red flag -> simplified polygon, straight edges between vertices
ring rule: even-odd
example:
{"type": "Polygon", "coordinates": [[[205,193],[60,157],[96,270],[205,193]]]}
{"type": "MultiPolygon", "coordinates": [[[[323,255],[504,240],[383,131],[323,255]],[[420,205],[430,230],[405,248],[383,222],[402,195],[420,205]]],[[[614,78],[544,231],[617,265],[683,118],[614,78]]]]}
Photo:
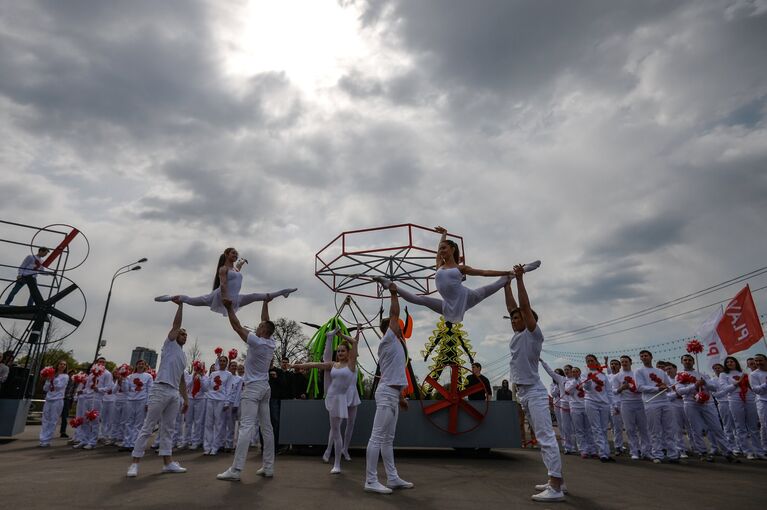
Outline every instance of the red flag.
{"type": "Polygon", "coordinates": [[[747,284],[728,304],[721,319],[716,328],[717,333],[728,354],[733,354],[747,349],[762,339],[764,335],[750,289],[747,284]]]}

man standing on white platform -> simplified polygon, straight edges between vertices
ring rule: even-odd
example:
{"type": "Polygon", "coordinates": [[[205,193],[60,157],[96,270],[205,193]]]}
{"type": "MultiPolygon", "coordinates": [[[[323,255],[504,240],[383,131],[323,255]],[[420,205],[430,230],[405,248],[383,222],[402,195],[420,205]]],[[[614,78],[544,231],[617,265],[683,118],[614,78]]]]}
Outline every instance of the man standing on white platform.
{"type": "Polygon", "coordinates": [[[532,496],[533,501],[546,502],[563,501],[565,488],[562,475],[561,459],[549,409],[548,394],[538,375],[538,365],[544,337],[540,328],[537,324],[538,316],[531,308],[530,301],[523,280],[524,269],[522,265],[516,265],[513,270],[517,283],[519,302],[518,307],[513,295],[510,281],[505,286],[505,298],[514,334],[509,345],[511,358],[510,363],[510,381],[516,385],[519,400],[532,426],[541,451],[544,463],[547,467],[549,479],[547,483],[535,486],[541,492],[532,496]]]}
{"type": "Polygon", "coordinates": [[[160,422],[159,440],[160,446],[158,454],[162,456],[164,464],[162,473],[183,473],[188,471],[172,459],[172,435],[179,404],[179,393],[183,400],[182,413],[187,411],[188,401],[184,374],[186,365],[186,357],[183,351],[183,347],[187,339],[187,331],[181,327],[182,321],[183,304],[176,298],[172,301],[178,306],[172,326],[162,347],[159,369],[148,399],[148,410],[143,426],[136,440],[132,456],[133,461],[127,472],[127,477],[136,477],[138,473],[138,466],[155,425],[160,422]]]}
{"type": "Polygon", "coordinates": [[[399,477],[394,461],[393,444],[400,407],[406,410],[408,405],[402,394],[402,390],[407,386],[406,371],[406,352],[403,335],[399,323],[400,310],[396,285],[390,282],[389,289],[391,294],[390,315],[381,321],[380,329],[383,334],[378,349],[378,361],[381,375],[375,395],[376,409],[371,433],[366,450],[366,478],[364,490],[381,494],[391,494],[393,489],[410,489],[415,485],[399,477]],[[387,481],[386,487],[378,481],[377,467],[379,455],[383,460],[387,481]]]}
{"type": "Polygon", "coordinates": [[[263,464],[256,474],[266,477],[274,477],[274,437],[270,417],[269,402],[271,394],[269,383],[269,365],[274,355],[275,343],[272,337],[276,325],[269,319],[268,304],[272,298],[268,296],[262,306],[261,321],[254,334],[242,327],[230,303],[226,304],[229,320],[233,329],[249,347],[244,361],[245,371],[240,399],[240,407],[241,415],[239,432],[232,466],[216,477],[220,480],[240,481],[252,435],[258,421],[263,439],[262,458],[263,464]]]}

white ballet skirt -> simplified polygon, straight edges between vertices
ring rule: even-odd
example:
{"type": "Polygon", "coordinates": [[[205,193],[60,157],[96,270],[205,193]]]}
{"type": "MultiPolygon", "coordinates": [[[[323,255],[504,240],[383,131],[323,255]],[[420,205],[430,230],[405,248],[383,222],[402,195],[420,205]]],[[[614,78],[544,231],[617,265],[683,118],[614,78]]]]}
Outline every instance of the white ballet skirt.
{"type": "MultiPolygon", "coordinates": [[[[242,273],[233,269],[229,269],[227,275],[227,292],[233,302],[233,308],[236,313],[239,308],[239,296],[242,285],[243,276],[242,273]]],[[[221,288],[220,286],[211,293],[201,297],[205,303],[214,312],[220,313],[224,316],[228,315],[226,308],[224,306],[221,295],[221,288]]]]}
{"type": "MultiPolygon", "coordinates": [[[[350,395],[350,389],[356,392],[355,383],[355,373],[347,367],[337,368],[333,367],[325,377],[330,377],[331,382],[325,397],[325,406],[329,413],[330,417],[335,418],[348,419],[348,407],[353,406],[353,399],[350,395]]],[[[359,406],[359,398],[357,395],[357,401],[359,406]]]]}
{"type": "Polygon", "coordinates": [[[440,268],[436,271],[435,282],[438,291],[442,298],[442,313],[446,321],[454,323],[462,322],[467,306],[469,295],[469,289],[462,285],[463,275],[458,267],[440,268]]]}

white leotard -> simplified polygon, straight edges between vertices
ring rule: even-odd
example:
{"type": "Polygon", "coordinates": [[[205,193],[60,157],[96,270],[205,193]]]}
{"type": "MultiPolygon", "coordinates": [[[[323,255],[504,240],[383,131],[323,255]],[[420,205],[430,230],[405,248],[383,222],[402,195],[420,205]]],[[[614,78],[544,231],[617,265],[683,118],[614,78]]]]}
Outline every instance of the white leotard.
{"type": "Polygon", "coordinates": [[[354,372],[347,367],[338,368],[334,367],[327,373],[326,377],[330,377],[331,381],[325,396],[325,406],[331,417],[348,418],[348,407],[351,405],[348,400],[349,391],[349,387],[354,385],[355,381],[354,372]]]}
{"type": "Polygon", "coordinates": [[[463,316],[467,308],[468,293],[468,289],[462,285],[463,275],[458,267],[451,268],[440,268],[436,271],[435,282],[437,289],[443,300],[442,311],[446,321],[455,323],[463,321],[463,316]]]}
{"type": "MultiPolygon", "coordinates": [[[[242,273],[233,269],[229,269],[227,273],[227,289],[228,297],[233,301],[233,305],[235,312],[239,307],[239,296],[243,277],[242,273]]],[[[210,310],[217,312],[227,316],[227,311],[223,304],[221,296],[221,287],[217,287],[211,294],[210,310]]]]}

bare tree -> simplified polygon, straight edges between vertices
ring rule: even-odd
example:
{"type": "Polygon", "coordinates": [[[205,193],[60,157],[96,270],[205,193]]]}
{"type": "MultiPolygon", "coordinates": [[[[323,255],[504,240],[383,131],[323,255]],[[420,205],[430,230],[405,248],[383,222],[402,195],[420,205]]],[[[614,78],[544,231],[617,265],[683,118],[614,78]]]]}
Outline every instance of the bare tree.
{"type": "Polygon", "coordinates": [[[303,333],[301,325],[296,321],[283,318],[275,320],[275,331],[273,337],[276,343],[275,357],[275,361],[278,366],[282,358],[288,358],[292,361],[299,360],[305,360],[308,356],[308,343],[310,339],[303,333]]]}
{"type": "Polygon", "coordinates": [[[195,341],[190,348],[187,353],[188,361],[188,365],[191,367],[192,363],[196,360],[202,359],[202,351],[199,346],[197,337],[195,337],[195,341]]]}

